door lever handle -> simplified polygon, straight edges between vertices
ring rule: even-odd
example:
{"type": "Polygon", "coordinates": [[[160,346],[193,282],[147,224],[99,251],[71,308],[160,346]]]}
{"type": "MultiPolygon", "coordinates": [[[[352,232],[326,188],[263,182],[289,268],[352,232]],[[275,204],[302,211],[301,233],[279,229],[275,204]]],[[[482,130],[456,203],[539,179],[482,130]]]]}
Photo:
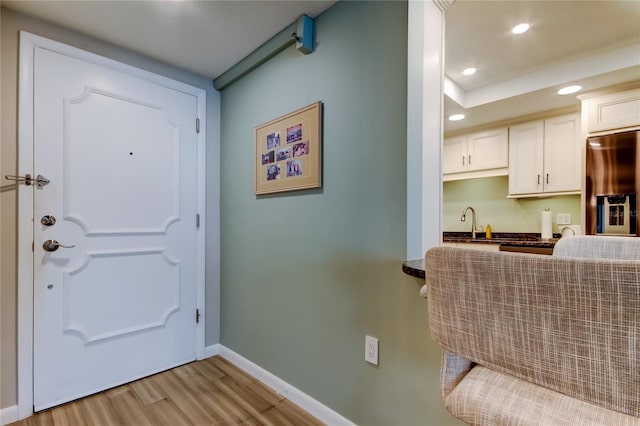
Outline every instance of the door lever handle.
{"type": "Polygon", "coordinates": [[[75,246],[76,245],[72,245],[68,246],[60,244],[58,241],[54,240],[45,240],[42,246],[44,250],[50,252],[56,251],[59,247],[68,248],[74,248],[75,246]]]}

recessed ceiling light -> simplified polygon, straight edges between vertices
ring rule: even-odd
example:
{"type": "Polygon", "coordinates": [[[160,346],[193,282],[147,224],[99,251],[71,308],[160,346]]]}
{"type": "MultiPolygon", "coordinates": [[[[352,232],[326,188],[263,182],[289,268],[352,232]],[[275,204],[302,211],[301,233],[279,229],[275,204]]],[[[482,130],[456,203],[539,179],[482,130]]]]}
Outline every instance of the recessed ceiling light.
{"type": "Polygon", "coordinates": [[[564,87],[557,91],[557,94],[562,95],[566,95],[578,92],[582,89],[582,86],[577,85],[574,85],[570,86],[564,87]]]}
{"type": "Polygon", "coordinates": [[[512,33],[515,34],[521,34],[527,31],[530,27],[531,26],[527,23],[521,23],[512,28],[512,33]]]}
{"type": "Polygon", "coordinates": [[[463,114],[454,114],[450,116],[447,118],[451,121],[457,121],[461,120],[465,118],[465,115],[463,114]]]}
{"type": "Polygon", "coordinates": [[[475,67],[470,67],[463,70],[463,75],[468,76],[475,74],[477,70],[475,67]]]}

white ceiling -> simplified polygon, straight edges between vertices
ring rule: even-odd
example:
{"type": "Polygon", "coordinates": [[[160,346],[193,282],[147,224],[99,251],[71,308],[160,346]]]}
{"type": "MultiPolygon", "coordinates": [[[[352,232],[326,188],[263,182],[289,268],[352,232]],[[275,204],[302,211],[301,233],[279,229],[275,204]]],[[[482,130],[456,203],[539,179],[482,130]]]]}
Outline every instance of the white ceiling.
{"type": "Polygon", "coordinates": [[[451,131],[577,104],[576,95],[560,96],[555,93],[559,88],[569,84],[581,84],[584,91],[635,80],[640,81],[640,1],[464,1],[458,0],[446,11],[445,62],[445,75],[452,85],[445,90],[451,96],[445,96],[445,131],[451,131]],[[511,28],[522,21],[531,24],[529,32],[516,36],[511,33],[511,28]],[[458,122],[446,121],[446,115],[464,112],[468,118],[458,122]],[[462,70],[471,66],[478,68],[476,75],[468,77],[462,76],[462,70]]]}
{"type": "Polygon", "coordinates": [[[234,65],[305,13],[313,18],[334,4],[337,0],[316,0],[294,1],[275,0],[241,1],[146,0],[142,1],[85,0],[77,1],[49,0],[45,1],[3,0],[1,6],[46,20],[145,55],[153,58],[214,79],[234,65]]]}
{"type": "MultiPolygon", "coordinates": [[[[448,80],[445,99],[445,113],[466,112],[467,119],[455,123],[445,120],[445,131],[452,131],[543,111],[578,104],[574,95],[559,97],[554,92],[566,83],[580,82],[585,91],[640,78],[640,1],[540,1],[518,0],[506,1],[458,0],[446,11],[446,60],[445,73],[448,80]],[[515,38],[510,33],[511,26],[524,21],[531,23],[531,30],[515,38]],[[477,66],[478,72],[473,77],[462,77],[461,70],[469,66],[477,66]]],[[[336,0],[305,0],[211,1],[175,0],[118,1],[96,0],[72,1],[52,0],[44,1],[0,0],[5,7],[55,23],[214,79],[227,70],[304,13],[313,18],[334,4],[336,0]]]]}

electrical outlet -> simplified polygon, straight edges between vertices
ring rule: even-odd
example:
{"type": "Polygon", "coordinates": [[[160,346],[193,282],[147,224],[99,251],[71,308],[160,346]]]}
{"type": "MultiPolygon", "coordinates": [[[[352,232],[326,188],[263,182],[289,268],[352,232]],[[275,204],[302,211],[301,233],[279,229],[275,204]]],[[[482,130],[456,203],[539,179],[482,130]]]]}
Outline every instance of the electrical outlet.
{"type": "Polygon", "coordinates": [[[559,225],[571,224],[571,214],[569,213],[557,213],[556,219],[556,223],[559,225]]]}
{"type": "Polygon", "coordinates": [[[378,366],[378,339],[367,335],[365,338],[365,361],[378,366]]]}

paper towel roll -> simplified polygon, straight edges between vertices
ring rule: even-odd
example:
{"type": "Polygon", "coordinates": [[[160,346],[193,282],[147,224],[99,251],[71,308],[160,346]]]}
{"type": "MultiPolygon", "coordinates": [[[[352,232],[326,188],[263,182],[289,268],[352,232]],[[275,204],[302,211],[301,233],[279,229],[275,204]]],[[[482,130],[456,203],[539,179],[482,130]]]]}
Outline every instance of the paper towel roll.
{"type": "Polygon", "coordinates": [[[541,220],[541,239],[552,239],[552,212],[548,210],[544,210],[546,211],[542,211],[541,220]]]}

